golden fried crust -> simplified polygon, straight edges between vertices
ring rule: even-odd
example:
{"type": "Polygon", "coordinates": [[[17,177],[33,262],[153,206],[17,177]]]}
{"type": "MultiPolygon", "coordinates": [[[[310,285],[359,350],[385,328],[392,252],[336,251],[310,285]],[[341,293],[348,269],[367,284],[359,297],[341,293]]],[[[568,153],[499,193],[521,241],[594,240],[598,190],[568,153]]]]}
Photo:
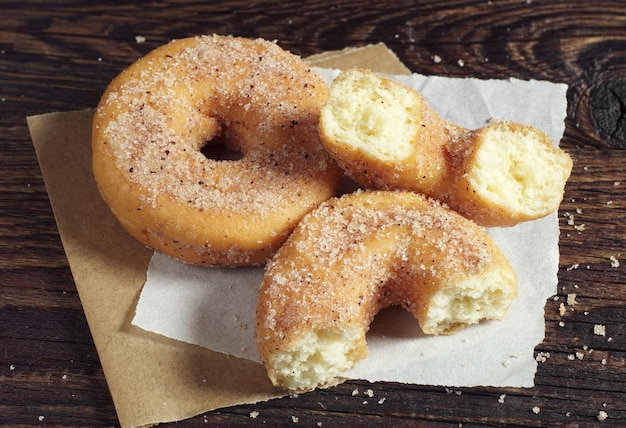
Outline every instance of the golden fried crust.
{"type": "Polygon", "coordinates": [[[424,332],[430,334],[445,334],[487,318],[501,318],[516,295],[516,278],[511,266],[482,228],[439,203],[412,192],[390,191],[358,192],[326,201],[303,219],[269,265],[260,291],[257,312],[256,336],[259,353],[273,382],[277,385],[294,390],[306,390],[332,383],[334,378],[367,354],[365,335],[374,316],[381,308],[400,304],[415,316],[424,332]]]}
{"type": "Polygon", "coordinates": [[[215,266],[261,264],[278,248],[305,213],[335,194],[342,172],[321,145],[317,130],[320,109],[329,91],[325,82],[296,56],[267,41],[214,35],[175,40],[153,51],[121,73],[108,87],[98,107],[93,124],[93,171],[101,194],[123,226],[142,243],[186,262],[215,266]],[[239,160],[217,160],[208,158],[200,151],[205,145],[218,140],[244,156],[239,160]]]}

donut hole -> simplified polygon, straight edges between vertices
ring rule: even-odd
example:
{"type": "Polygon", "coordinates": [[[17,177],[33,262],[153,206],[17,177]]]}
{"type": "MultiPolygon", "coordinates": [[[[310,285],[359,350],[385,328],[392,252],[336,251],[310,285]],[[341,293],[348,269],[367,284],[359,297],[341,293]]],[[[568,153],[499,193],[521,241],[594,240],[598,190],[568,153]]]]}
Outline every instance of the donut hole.
{"type": "Polygon", "coordinates": [[[201,148],[200,151],[207,159],[218,161],[237,161],[242,159],[244,155],[234,142],[222,135],[219,135],[207,140],[201,148]]]}

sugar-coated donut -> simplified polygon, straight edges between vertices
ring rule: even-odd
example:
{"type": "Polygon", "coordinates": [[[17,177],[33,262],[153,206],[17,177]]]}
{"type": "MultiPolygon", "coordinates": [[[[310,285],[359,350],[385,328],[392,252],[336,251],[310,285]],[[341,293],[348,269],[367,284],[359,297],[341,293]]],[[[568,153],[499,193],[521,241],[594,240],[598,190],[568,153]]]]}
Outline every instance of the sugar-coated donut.
{"type": "Polygon", "coordinates": [[[121,224],[143,244],[186,262],[211,266],[252,265],[262,263],[275,252],[305,213],[335,194],[342,172],[321,145],[317,129],[320,109],[328,94],[327,84],[299,58],[269,41],[214,35],[176,40],[154,50],[133,64],[114,79],[104,94],[95,114],[93,129],[93,170],[100,192],[121,224]],[[200,149],[211,144],[223,145],[243,155],[239,160],[218,160],[205,156],[200,149]]]}
{"type": "Polygon", "coordinates": [[[255,335],[259,353],[273,384],[294,391],[304,391],[336,382],[336,377],[367,354],[365,335],[374,316],[381,308],[400,304],[413,314],[426,334],[448,334],[481,320],[502,318],[517,295],[517,280],[511,265],[482,228],[436,201],[416,193],[405,191],[359,191],[329,200],[305,216],[269,264],[259,294],[255,335]]]}
{"type": "Polygon", "coordinates": [[[341,73],[332,83],[328,99],[321,112],[320,129],[323,144],[350,176],[361,185],[375,189],[400,189],[416,191],[445,202],[459,212],[485,226],[510,226],[523,221],[541,218],[557,210],[563,197],[565,184],[571,172],[572,161],[568,154],[559,148],[542,132],[532,127],[514,123],[496,122],[478,130],[465,129],[438,116],[417,91],[367,70],[352,69],[341,73]]]}

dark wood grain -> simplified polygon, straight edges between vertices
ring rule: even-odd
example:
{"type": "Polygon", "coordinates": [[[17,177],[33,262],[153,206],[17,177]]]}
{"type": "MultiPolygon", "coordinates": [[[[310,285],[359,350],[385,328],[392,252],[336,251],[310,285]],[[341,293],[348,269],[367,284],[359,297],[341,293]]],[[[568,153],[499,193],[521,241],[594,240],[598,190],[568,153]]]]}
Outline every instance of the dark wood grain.
{"type": "Polygon", "coordinates": [[[626,9],[622,1],[470,0],[369,2],[365,8],[361,1],[178,1],[140,2],[70,0],[63,2],[37,1],[0,1],[0,277],[0,424],[12,426],[106,426],[118,424],[115,412],[63,250],[24,118],[29,115],[94,107],[109,80],[137,58],[170,39],[198,34],[217,33],[276,39],[283,47],[303,55],[384,41],[412,71],[456,77],[542,79],[569,84],[566,130],[561,144],[576,161],[560,212],[561,254],[558,294],[546,303],[546,338],[535,350],[540,357],[535,388],[451,388],[383,383],[350,382],[330,389],[264,403],[221,409],[181,422],[179,426],[412,426],[444,427],[451,426],[626,426],[626,261],[615,267],[610,260],[626,258],[626,180],[625,99],[620,92],[626,78],[626,9]],[[594,325],[605,325],[606,336],[594,335],[594,325]],[[576,294],[576,305],[566,304],[570,295],[576,294]],[[597,417],[601,410],[609,416],[602,422],[597,417]]]}

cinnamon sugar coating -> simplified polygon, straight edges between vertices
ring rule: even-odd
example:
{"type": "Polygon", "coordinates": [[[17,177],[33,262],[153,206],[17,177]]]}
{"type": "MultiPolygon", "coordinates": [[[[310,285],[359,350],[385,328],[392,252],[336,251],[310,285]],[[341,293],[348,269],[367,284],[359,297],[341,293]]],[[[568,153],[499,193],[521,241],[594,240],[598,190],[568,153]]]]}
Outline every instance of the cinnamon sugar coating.
{"type": "Polygon", "coordinates": [[[517,295],[515,273],[507,260],[481,227],[435,201],[411,192],[393,191],[359,191],[325,202],[305,217],[268,266],[259,296],[256,332],[258,350],[274,384],[293,390],[307,390],[334,382],[336,377],[367,354],[365,335],[375,314],[384,307],[400,304],[414,315],[423,331],[428,334],[447,334],[485,319],[501,319],[517,295]]]}
{"type": "Polygon", "coordinates": [[[142,243],[186,262],[214,266],[260,264],[270,257],[305,213],[335,194],[342,173],[320,144],[317,128],[320,108],[329,91],[324,81],[299,58],[269,41],[214,35],[175,40],[153,51],[122,72],[108,87],[97,109],[93,127],[93,170],[101,194],[123,226],[142,243]],[[241,154],[241,160],[219,160],[207,158],[200,149],[216,141],[241,154]]]}

